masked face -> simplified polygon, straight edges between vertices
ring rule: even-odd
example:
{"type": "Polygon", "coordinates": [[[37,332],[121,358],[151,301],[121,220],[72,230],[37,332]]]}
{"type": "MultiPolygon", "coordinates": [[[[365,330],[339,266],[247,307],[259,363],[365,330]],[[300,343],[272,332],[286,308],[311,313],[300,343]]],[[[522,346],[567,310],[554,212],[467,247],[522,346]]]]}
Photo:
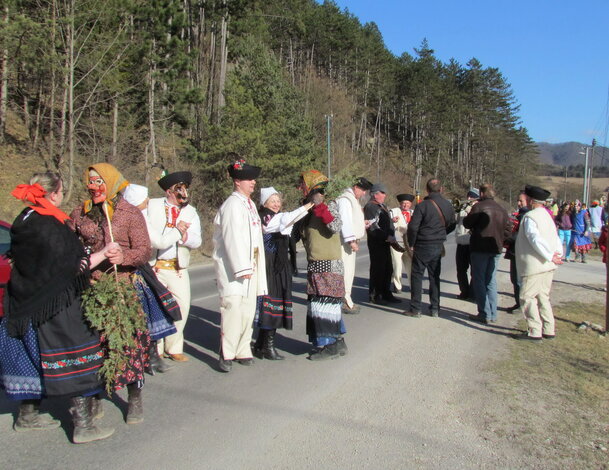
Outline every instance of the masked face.
{"type": "Polygon", "coordinates": [[[184,207],[189,204],[189,198],[188,191],[189,185],[186,183],[178,183],[171,187],[168,191],[168,196],[169,202],[173,203],[181,207],[184,207]]]}
{"type": "Polygon", "coordinates": [[[107,188],[105,183],[103,179],[95,170],[91,169],[89,172],[89,183],[87,186],[89,193],[94,204],[98,204],[104,202],[107,198],[107,188]]]}

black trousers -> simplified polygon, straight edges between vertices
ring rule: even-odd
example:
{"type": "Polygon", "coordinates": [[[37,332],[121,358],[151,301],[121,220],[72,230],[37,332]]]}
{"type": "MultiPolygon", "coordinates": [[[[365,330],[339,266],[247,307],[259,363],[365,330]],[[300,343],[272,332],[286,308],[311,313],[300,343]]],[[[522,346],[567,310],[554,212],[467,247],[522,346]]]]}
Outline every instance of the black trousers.
{"type": "Polygon", "coordinates": [[[370,297],[378,296],[387,297],[391,297],[390,287],[393,270],[391,255],[391,248],[389,244],[383,241],[382,243],[368,240],[367,244],[368,246],[370,258],[369,285],[369,293],[370,297]]]}
{"type": "Polygon", "coordinates": [[[414,248],[411,276],[411,297],[410,310],[413,312],[421,312],[422,291],[422,284],[425,271],[427,271],[429,279],[429,294],[431,311],[439,312],[440,304],[440,283],[442,243],[436,244],[417,244],[414,248]]]}
{"type": "Polygon", "coordinates": [[[461,296],[469,298],[473,296],[473,291],[470,280],[468,276],[468,271],[471,267],[470,254],[470,246],[468,245],[457,244],[455,260],[457,273],[457,278],[461,296]]]}

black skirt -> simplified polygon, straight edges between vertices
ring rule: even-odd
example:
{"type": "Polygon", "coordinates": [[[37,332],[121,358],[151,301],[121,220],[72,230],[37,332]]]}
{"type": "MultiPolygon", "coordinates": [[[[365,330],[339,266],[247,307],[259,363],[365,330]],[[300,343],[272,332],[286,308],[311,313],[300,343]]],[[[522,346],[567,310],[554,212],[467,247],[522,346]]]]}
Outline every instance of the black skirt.
{"type": "Polygon", "coordinates": [[[37,329],[39,342],[42,373],[45,391],[47,396],[63,395],[76,396],[103,387],[102,383],[98,376],[98,372],[103,363],[103,353],[100,343],[99,333],[88,326],[83,316],[80,299],[76,299],[67,309],[41,324],[37,329]]]}

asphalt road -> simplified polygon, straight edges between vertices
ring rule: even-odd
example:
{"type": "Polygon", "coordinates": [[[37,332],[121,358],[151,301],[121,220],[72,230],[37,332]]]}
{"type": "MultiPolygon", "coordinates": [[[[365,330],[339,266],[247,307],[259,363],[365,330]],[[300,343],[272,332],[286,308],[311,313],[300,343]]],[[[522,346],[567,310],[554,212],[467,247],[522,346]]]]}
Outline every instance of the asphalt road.
{"type": "MultiPolygon", "coordinates": [[[[300,274],[294,283],[295,299],[294,331],[281,331],[277,346],[287,358],[283,361],[256,360],[252,368],[234,364],[232,373],[224,374],[216,369],[219,340],[218,295],[211,266],[194,267],[191,271],[193,305],[186,330],[188,363],[176,364],[171,371],[148,378],[144,392],[145,423],[130,427],[124,423],[126,391],[105,402],[106,415],[100,422],[117,428],[112,438],[86,445],[70,444],[71,424],[65,400],[51,399],[43,406],[63,422],[62,428],[43,432],[15,433],[11,429],[17,404],[0,397],[0,468],[13,469],[210,469],[305,468],[519,468],[519,455],[494,435],[484,432],[485,413],[480,403],[486,392],[485,367],[507,349],[515,318],[501,312],[499,324],[488,327],[468,321],[466,313],[475,313],[473,304],[456,299],[457,290],[454,263],[454,242],[449,241],[443,271],[441,318],[410,318],[399,315],[408,305],[409,293],[399,295],[404,301],[394,307],[378,307],[367,303],[368,254],[364,251],[359,254],[353,299],[363,306],[361,314],[346,316],[348,356],[319,363],[306,360],[310,347],[305,336],[305,259],[299,258],[300,274]]],[[[510,293],[507,264],[502,262],[499,273],[500,291],[510,293]]],[[[513,303],[512,299],[501,294],[500,305],[506,307],[513,303]]]]}

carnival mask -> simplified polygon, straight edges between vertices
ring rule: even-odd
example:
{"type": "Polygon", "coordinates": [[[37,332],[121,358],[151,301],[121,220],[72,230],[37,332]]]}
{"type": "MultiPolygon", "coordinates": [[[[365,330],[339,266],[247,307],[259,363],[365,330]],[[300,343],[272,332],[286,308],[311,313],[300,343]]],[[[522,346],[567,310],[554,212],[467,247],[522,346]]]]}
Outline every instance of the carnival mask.
{"type": "Polygon", "coordinates": [[[179,206],[184,207],[189,204],[189,198],[188,191],[189,185],[186,183],[176,183],[169,191],[174,195],[179,206]]]}
{"type": "Polygon", "coordinates": [[[106,184],[102,177],[94,170],[89,170],[89,182],[87,186],[89,193],[94,204],[98,204],[104,202],[107,197],[107,189],[106,184]]]}

